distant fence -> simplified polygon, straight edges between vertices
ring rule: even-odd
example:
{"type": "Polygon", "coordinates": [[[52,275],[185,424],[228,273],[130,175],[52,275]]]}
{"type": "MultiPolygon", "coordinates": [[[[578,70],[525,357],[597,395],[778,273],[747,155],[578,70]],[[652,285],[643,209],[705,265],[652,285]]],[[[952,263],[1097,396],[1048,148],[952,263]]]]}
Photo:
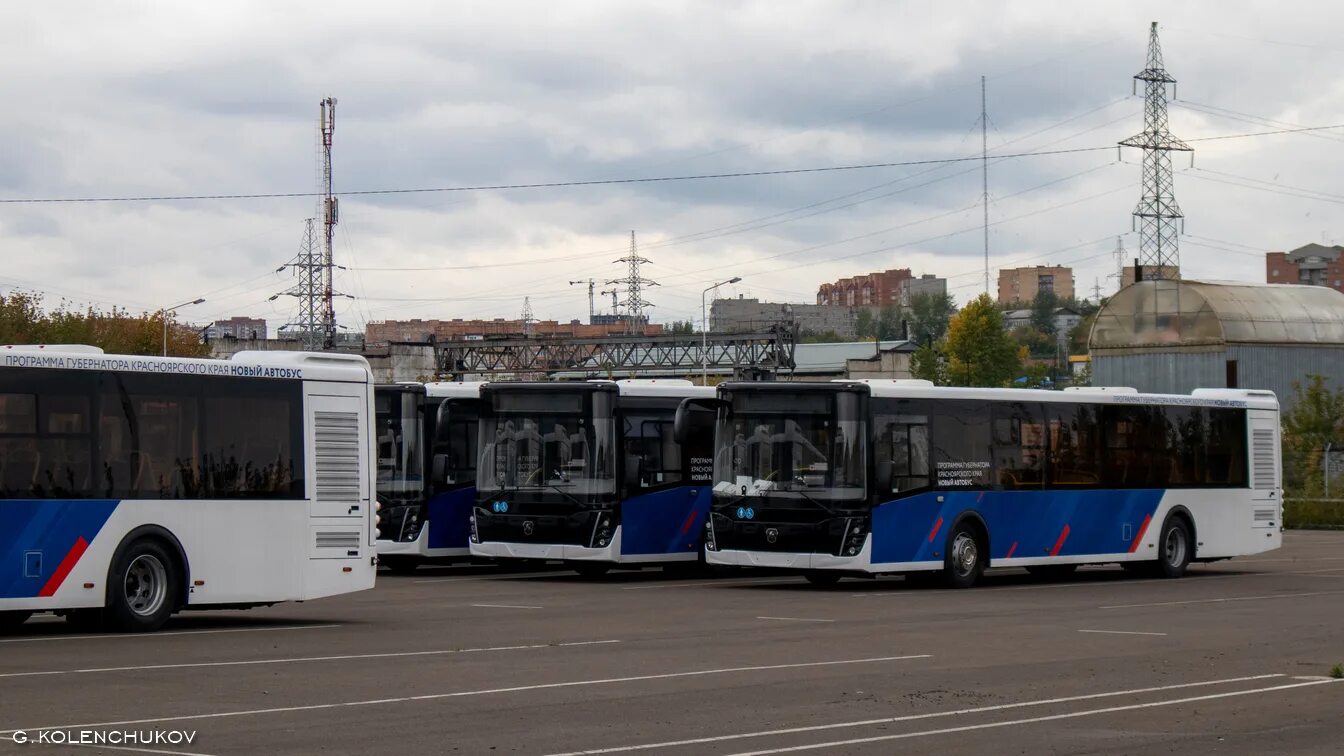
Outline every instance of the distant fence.
{"type": "Polygon", "coordinates": [[[1284,512],[1284,527],[1298,529],[1344,529],[1344,499],[1328,498],[1285,498],[1283,502],[1284,512]]]}

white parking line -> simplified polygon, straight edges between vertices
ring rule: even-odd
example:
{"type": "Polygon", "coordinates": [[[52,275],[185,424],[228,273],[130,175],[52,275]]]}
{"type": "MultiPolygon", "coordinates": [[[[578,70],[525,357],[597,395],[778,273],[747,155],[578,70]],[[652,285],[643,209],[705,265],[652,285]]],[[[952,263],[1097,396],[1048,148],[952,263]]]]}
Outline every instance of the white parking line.
{"type": "Polygon", "coordinates": [[[1143,694],[1181,689],[1281,678],[1284,674],[1266,674],[1260,675],[1114,691],[986,706],[920,714],[772,730],[653,743],[552,754],[548,756],[587,756],[723,742],[727,741],[839,729],[883,725],[909,721],[975,714],[1112,697],[1143,694]]]}
{"type": "Polygon", "coordinates": [[[0,730],[0,737],[22,731],[32,733],[47,730],[87,729],[105,727],[202,720],[371,706],[545,690],[570,688],[727,674],[848,665],[870,664],[933,658],[928,654],[861,658],[811,662],[745,666],[667,673],[559,682],[389,698],[220,712],[204,714],[183,715],[91,723],[25,727],[0,730]]]}
{"type": "Polygon", "coordinates": [[[1250,601],[1308,597],[1344,593],[1344,591],[1316,591],[1299,593],[1215,598],[1174,601],[1101,606],[1102,610],[1153,607],[1250,601]]]}
{"type": "Polygon", "coordinates": [[[1167,633],[1157,632],[1125,631],[1111,630],[1081,629],[1077,631],[1081,633],[1102,634],[1137,635],[1140,636],[1167,636],[1167,633]]]}
{"type": "Polygon", "coordinates": [[[797,582],[797,577],[772,577],[766,578],[714,579],[708,579],[692,582],[668,583],[655,583],[627,586],[623,586],[621,590],[646,590],[691,587],[709,587],[727,585],[740,585],[797,582]]]}
{"type": "Polygon", "coordinates": [[[147,637],[160,638],[169,636],[236,633],[307,630],[336,628],[343,626],[338,624],[325,624],[323,625],[307,625],[264,627],[254,627],[219,629],[174,631],[147,633],[112,633],[96,635],[59,635],[0,639],[0,643],[19,643],[76,640],[108,640],[147,637]]]}
{"type": "Polygon", "coordinates": [[[543,609],[543,606],[531,605],[512,605],[490,604],[471,604],[470,606],[478,608],[520,609],[543,609]]]}
{"type": "Polygon", "coordinates": [[[856,745],[891,741],[1031,724],[1090,716],[1171,706],[1243,696],[1262,694],[1333,683],[1337,680],[1327,680],[1292,683],[1282,685],[1160,701],[1087,710],[1067,713],[914,732],[895,734],[736,753],[730,756],[767,756],[776,754],[824,749],[832,750],[856,745]]]}
{"type": "Polygon", "coordinates": [[[414,584],[425,584],[468,581],[475,582],[490,580],[501,580],[515,578],[524,578],[554,576],[563,576],[568,574],[560,570],[552,570],[554,571],[503,574],[499,575],[490,574],[474,576],[461,576],[438,578],[414,579],[410,582],[414,584]]]}
{"type": "Polygon", "coordinates": [[[230,661],[91,668],[4,673],[0,673],[0,678],[32,677],[117,672],[260,665],[330,661],[446,655],[510,651],[611,644],[620,643],[619,639],[587,641],[474,648],[323,656],[230,661]]]}
{"type": "Polygon", "coordinates": [[[783,621],[825,623],[835,622],[835,619],[802,618],[792,617],[767,616],[759,616],[755,619],[762,620],[772,620],[783,621]]]}

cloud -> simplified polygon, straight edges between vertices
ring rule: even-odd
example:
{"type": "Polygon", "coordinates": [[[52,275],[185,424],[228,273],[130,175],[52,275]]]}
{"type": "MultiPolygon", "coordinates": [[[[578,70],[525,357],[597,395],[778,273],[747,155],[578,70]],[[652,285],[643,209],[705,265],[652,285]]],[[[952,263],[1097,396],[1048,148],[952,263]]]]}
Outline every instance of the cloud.
{"type": "MultiPolygon", "coordinates": [[[[1141,129],[1141,101],[1129,96],[1132,75],[1143,67],[1148,20],[1160,19],[1167,66],[1180,82],[1171,128],[1182,137],[1266,130],[1263,119],[1302,124],[1344,123],[1337,47],[1320,30],[1339,26],[1344,9],[1320,2],[1298,13],[1265,15],[1255,3],[1092,3],[1061,13],[1054,3],[973,4],[774,2],[632,4],[620,2],[443,4],[430,2],[162,4],[127,0],[15,11],[0,35],[0,64],[21,74],[0,80],[0,97],[23,106],[0,111],[0,197],[305,192],[316,187],[316,105],[327,94],[338,98],[334,177],[339,190],[438,187],[750,171],[975,155],[979,149],[979,76],[988,76],[989,142],[992,152],[1107,146],[1141,129]]],[[[958,299],[974,295],[983,284],[979,165],[970,164],[560,189],[346,197],[336,237],[340,288],[362,298],[342,305],[344,323],[391,317],[516,317],[528,295],[540,317],[567,319],[586,312],[586,289],[569,280],[616,278],[631,228],[653,263],[655,318],[698,318],[700,289],[735,274],[745,281],[726,292],[810,302],[819,282],[893,266],[947,275],[958,299]]],[[[276,325],[289,318],[293,302],[268,298],[292,282],[274,270],[296,254],[314,199],[297,199],[0,206],[0,237],[10,279],[63,296],[149,308],[205,294],[208,302],[182,317],[262,315],[276,325]]],[[[1344,159],[1343,135],[1287,135],[1197,144],[1195,170],[1177,158],[1176,187],[1188,224],[1181,262],[1189,274],[1262,280],[1264,259],[1244,247],[1278,249],[1344,236],[1339,200],[1290,196],[1302,188],[1327,192],[1344,159]]],[[[990,163],[990,250],[993,264],[1073,263],[1079,288],[1109,287],[1116,235],[1135,251],[1129,215],[1139,195],[1138,153],[1107,150],[990,163]]]]}

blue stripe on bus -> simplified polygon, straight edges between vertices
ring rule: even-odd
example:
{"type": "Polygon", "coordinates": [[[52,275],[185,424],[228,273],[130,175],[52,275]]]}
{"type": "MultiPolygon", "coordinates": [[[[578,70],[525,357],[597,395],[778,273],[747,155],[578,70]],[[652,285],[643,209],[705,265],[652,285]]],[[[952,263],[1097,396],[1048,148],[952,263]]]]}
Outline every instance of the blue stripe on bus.
{"type": "Polygon", "coordinates": [[[0,599],[37,597],[42,588],[57,570],[61,562],[81,538],[91,544],[119,503],[115,500],[0,500],[0,599]]]}
{"type": "Polygon", "coordinates": [[[428,545],[432,549],[449,548],[467,548],[469,544],[469,519],[476,496],[476,489],[473,485],[433,495],[427,500],[425,516],[429,522],[428,545]]]}
{"type": "Polygon", "coordinates": [[[707,486],[681,486],[627,498],[620,505],[622,533],[621,552],[628,555],[669,554],[681,554],[699,551],[705,518],[710,507],[711,489],[707,486]]]}
{"type": "Polygon", "coordinates": [[[930,492],[882,504],[873,510],[872,563],[943,561],[948,530],[964,512],[978,512],[989,530],[991,560],[1007,558],[1011,550],[1013,558],[1127,553],[1145,518],[1154,515],[1165,491],[1160,489],[1130,490],[1088,490],[1072,491],[1002,491],[930,492]]]}

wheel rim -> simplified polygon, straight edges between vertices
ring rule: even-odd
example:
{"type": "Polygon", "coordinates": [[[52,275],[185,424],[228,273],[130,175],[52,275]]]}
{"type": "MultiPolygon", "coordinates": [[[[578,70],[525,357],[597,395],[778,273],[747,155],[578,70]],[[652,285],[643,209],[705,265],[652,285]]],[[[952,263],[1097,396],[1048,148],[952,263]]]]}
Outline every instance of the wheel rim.
{"type": "Polygon", "coordinates": [[[958,533],[953,542],[951,555],[954,569],[958,575],[963,576],[969,575],[975,570],[978,563],[978,547],[973,537],[965,533],[958,533]]]}
{"type": "Polygon", "coordinates": [[[1184,562],[1187,547],[1185,531],[1180,526],[1174,526],[1169,531],[1164,543],[1164,553],[1167,563],[1172,566],[1178,566],[1184,562]]]}
{"type": "Polygon", "coordinates": [[[155,556],[148,554],[142,554],[134,559],[128,568],[126,575],[124,595],[127,606],[137,616],[149,616],[158,612],[162,607],[166,599],[167,587],[167,571],[163,563],[155,556]]]}

